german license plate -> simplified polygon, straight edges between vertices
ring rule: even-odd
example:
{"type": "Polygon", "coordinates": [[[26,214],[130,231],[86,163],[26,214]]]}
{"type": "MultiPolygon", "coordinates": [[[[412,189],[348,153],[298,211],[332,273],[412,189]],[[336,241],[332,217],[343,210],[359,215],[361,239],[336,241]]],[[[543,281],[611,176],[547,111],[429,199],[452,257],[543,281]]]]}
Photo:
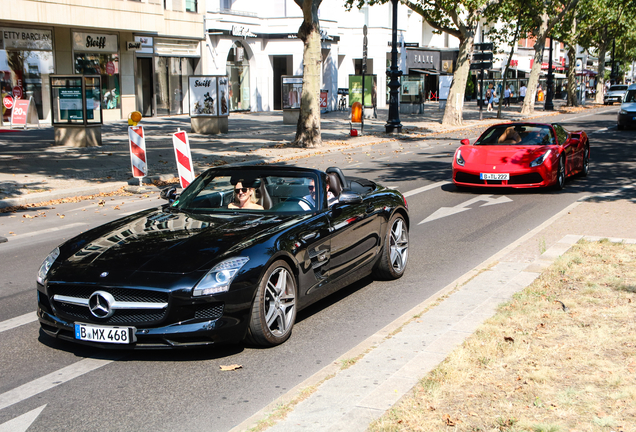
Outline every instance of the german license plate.
{"type": "Polygon", "coordinates": [[[485,180],[509,180],[509,173],[480,173],[480,179],[485,180]]]}
{"type": "Polygon", "coordinates": [[[114,327],[98,326],[83,324],[75,324],[75,339],[79,340],[104,343],[129,344],[133,342],[135,327],[114,327]]]}

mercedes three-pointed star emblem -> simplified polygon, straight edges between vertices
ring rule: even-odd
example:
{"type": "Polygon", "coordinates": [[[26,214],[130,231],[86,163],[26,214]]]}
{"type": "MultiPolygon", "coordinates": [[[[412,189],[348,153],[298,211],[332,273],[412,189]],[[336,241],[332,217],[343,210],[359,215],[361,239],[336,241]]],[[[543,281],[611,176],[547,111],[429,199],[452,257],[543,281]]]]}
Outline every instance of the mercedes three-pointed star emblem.
{"type": "Polygon", "coordinates": [[[89,298],[89,308],[91,312],[95,317],[103,319],[108,318],[113,315],[114,311],[111,306],[115,303],[115,299],[110,293],[103,291],[95,291],[89,298]]]}

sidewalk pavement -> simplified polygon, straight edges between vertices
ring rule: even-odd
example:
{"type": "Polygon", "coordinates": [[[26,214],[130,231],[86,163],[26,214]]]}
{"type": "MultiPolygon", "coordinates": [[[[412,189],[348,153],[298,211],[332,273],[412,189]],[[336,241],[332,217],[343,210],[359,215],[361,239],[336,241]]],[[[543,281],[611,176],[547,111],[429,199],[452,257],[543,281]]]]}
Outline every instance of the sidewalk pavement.
{"type": "MultiPolygon", "coordinates": [[[[617,241],[636,242],[633,228],[636,224],[636,188],[633,184],[607,194],[587,197],[576,202],[444,288],[433,297],[420,304],[234,428],[231,432],[243,431],[259,425],[272,431],[363,431],[411,390],[425,374],[439,364],[451,351],[474,332],[482,322],[494,314],[497,305],[528,285],[555,259],[582,237],[592,240],[607,238],[617,241]]],[[[0,133],[0,208],[113,190],[139,181],[131,179],[126,123],[116,122],[103,125],[103,147],[82,149],[52,146],[53,132],[51,127],[23,132],[0,133]]],[[[383,134],[386,112],[379,112],[379,119],[366,121],[364,137],[348,137],[349,125],[344,113],[334,112],[322,117],[324,147],[317,149],[300,149],[289,146],[295,132],[295,125],[283,125],[281,113],[233,114],[230,119],[230,133],[220,136],[189,135],[196,172],[221,163],[277,162],[397,139],[383,134]]],[[[151,177],[165,179],[172,178],[176,172],[170,135],[178,128],[189,131],[189,118],[182,116],[144,120],[151,177]]],[[[412,139],[442,132],[440,121],[443,113],[428,103],[424,116],[401,115],[405,138],[412,139]]],[[[499,122],[492,113],[484,113],[484,120],[480,122],[478,110],[470,106],[465,111],[463,129],[499,122]]],[[[517,106],[504,111],[503,121],[520,118],[517,106]]]]}
{"type": "MultiPolygon", "coordinates": [[[[415,140],[453,129],[481,128],[492,123],[520,119],[520,104],[502,110],[502,119],[496,119],[496,112],[483,112],[483,120],[479,120],[479,111],[475,102],[467,102],[464,112],[464,125],[456,128],[441,128],[443,111],[438,103],[426,103],[423,115],[400,115],[404,133],[389,135],[384,133],[388,110],[379,110],[377,119],[365,119],[364,135],[352,138],[349,133],[348,111],[336,111],[323,114],[321,123],[323,146],[317,149],[298,148],[291,145],[295,135],[296,125],[283,125],[282,112],[234,113],[229,117],[229,133],[217,135],[190,134],[190,119],[187,115],[143,119],[140,124],[144,126],[149,172],[144,182],[173,179],[177,172],[171,136],[179,128],[188,132],[196,175],[213,166],[224,164],[257,163],[274,163],[399,139],[415,140]]],[[[49,200],[115,191],[127,185],[139,185],[139,180],[132,177],[126,120],[106,123],[102,126],[102,146],[87,148],[54,146],[54,129],[50,125],[24,130],[10,130],[6,127],[0,129],[0,208],[45,202],[49,200]]],[[[536,106],[535,116],[546,115],[541,106],[536,106]]],[[[555,101],[555,110],[562,106],[563,101],[555,101]]]]}

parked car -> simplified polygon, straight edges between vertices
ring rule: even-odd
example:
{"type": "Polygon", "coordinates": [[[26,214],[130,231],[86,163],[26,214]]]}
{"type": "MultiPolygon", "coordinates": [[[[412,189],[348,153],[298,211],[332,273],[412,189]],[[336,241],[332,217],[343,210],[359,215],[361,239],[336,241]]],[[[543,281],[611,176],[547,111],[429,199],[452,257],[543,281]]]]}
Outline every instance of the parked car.
{"type": "Polygon", "coordinates": [[[563,189],[566,177],[579,173],[585,177],[589,170],[590,146],[586,133],[582,131],[568,131],[559,124],[521,123],[507,123],[491,126],[471,145],[468,139],[461,140],[462,146],[456,150],[452,164],[452,180],[457,187],[507,187],[518,188],[551,187],[563,189]]]}
{"type": "Polygon", "coordinates": [[[604,105],[612,105],[614,102],[618,103],[622,103],[623,99],[628,88],[628,85],[614,85],[610,87],[604,96],[604,105]]]}
{"type": "Polygon", "coordinates": [[[631,84],[628,88],[624,98],[619,112],[617,118],[617,127],[620,131],[626,127],[631,127],[636,126],[636,84],[631,84]]]}
{"type": "Polygon", "coordinates": [[[326,172],[289,166],[215,167],[203,173],[179,195],[174,187],[161,192],[170,203],[133,214],[83,233],[59,246],[44,260],[37,277],[38,318],[45,334],[65,340],[100,347],[135,348],[167,348],[210,345],[247,339],[254,344],[265,346],[281,344],[289,338],[299,310],[369,274],[387,280],[401,278],[407,266],[409,239],[409,216],[405,198],[401,193],[362,178],[347,177],[337,168],[329,168],[326,172]],[[237,208],[244,198],[252,200],[245,208],[237,208]]]}

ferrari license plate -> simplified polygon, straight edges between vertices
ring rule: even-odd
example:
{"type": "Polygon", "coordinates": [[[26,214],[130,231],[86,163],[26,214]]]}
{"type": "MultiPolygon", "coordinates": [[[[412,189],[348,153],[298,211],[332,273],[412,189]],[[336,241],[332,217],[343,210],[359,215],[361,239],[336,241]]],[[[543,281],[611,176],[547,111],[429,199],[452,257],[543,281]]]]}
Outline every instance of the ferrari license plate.
{"type": "Polygon", "coordinates": [[[480,173],[480,179],[485,180],[509,180],[510,175],[508,174],[510,173],[480,173]]]}
{"type": "Polygon", "coordinates": [[[133,342],[135,327],[112,327],[98,326],[83,324],[75,324],[75,339],[79,340],[104,343],[127,344],[133,342]]]}

